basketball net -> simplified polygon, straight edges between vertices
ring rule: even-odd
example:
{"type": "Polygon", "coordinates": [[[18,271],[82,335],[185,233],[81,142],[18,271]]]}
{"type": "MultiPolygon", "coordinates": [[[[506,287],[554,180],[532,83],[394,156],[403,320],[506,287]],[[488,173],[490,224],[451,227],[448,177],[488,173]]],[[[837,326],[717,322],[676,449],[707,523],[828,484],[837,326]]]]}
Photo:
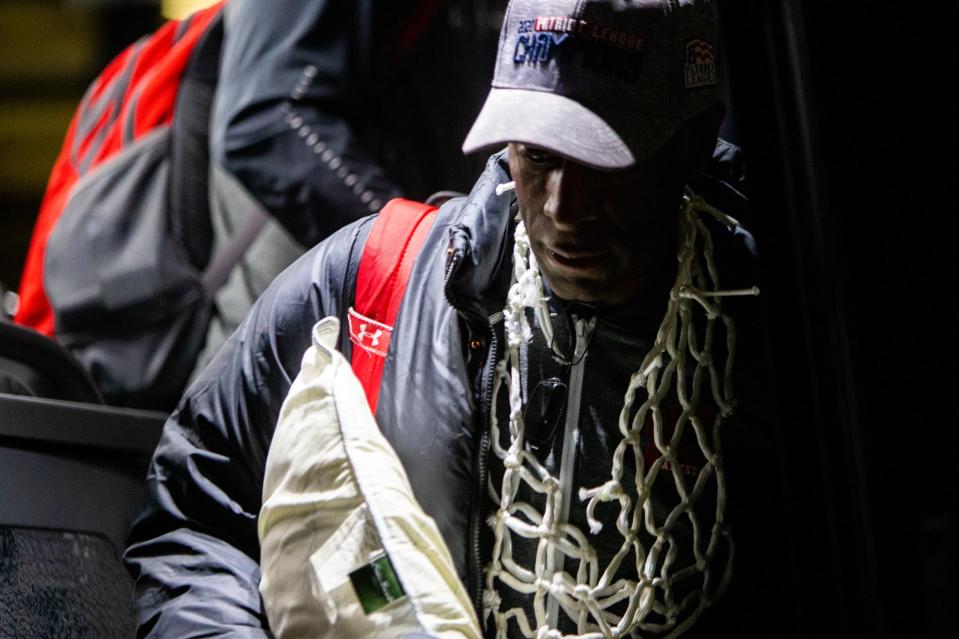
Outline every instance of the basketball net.
{"type": "Polygon", "coordinates": [[[721,425],[734,409],[732,371],[735,354],[735,329],[732,319],[722,311],[722,296],[758,294],[758,289],[722,291],[714,262],[712,236],[700,217],[708,214],[724,224],[738,226],[738,222],[707,204],[700,196],[684,196],[679,218],[678,271],[654,344],[629,382],[618,424],[622,438],[614,452],[610,479],[601,485],[579,491],[578,498],[586,503],[587,520],[593,536],[604,527],[594,514],[599,503],[618,502],[619,511],[614,524],[623,542],[608,564],[602,567],[586,533],[561,518],[563,498],[561,484],[526,447],[521,390],[520,346],[534,337],[525,309],[532,308],[546,343],[552,344],[552,328],[542,281],[523,222],[515,230],[512,282],[504,311],[507,352],[497,367],[492,394],[491,447],[505,468],[501,487],[487,486],[497,508],[489,520],[493,533],[492,561],[486,566],[483,619],[487,627],[492,616],[497,638],[505,638],[511,618],[525,637],[538,639],[679,636],[725,590],[732,573],[733,546],[725,519],[726,481],[721,450],[721,425]],[[693,480],[685,478],[677,451],[684,435],[690,428],[705,461],[693,480]],[[509,390],[509,447],[502,448],[496,397],[504,384],[509,390]],[[521,607],[504,610],[498,590],[504,587],[533,597],[533,620],[521,607]],[[654,513],[652,497],[657,483],[673,482],[678,501],[663,515],[662,502],[654,513]],[[520,566],[513,558],[513,541],[519,537],[536,542],[534,566],[520,566]],[[702,521],[693,508],[708,487],[716,499],[711,521],[702,521]],[[623,488],[624,458],[630,452],[635,460],[635,495],[623,488]],[[521,483],[545,499],[543,513],[517,497],[521,483]],[[707,421],[696,412],[704,392],[709,394],[719,411],[707,421]],[[682,408],[674,423],[668,423],[660,406],[668,396],[682,408]],[[683,548],[676,534],[677,522],[686,519],[691,530],[691,548],[683,548]],[[616,577],[623,563],[634,561],[637,581],[616,577]],[[651,437],[659,455],[649,464],[640,440],[651,437]],[[565,635],[556,629],[564,613],[576,625],[577,633],[565,635]],[[693,321],[705,327],[700,337],[693,321]]]}

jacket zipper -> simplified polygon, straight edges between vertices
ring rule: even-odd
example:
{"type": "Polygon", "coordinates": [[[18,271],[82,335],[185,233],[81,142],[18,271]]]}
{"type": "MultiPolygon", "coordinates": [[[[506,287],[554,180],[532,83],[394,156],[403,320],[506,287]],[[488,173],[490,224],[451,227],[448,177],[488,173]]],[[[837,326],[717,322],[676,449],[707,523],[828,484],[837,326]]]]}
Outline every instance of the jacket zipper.
{"type": "MultiPolygon", "coordinates": [[[[587,320],[576,318],[575,323],[575,342],[573,360],[570,372],[568,397],[560,467],[560,475],[559,480],[562,499],[557,517],[559,524],[568,522],[575,467],[575,449],[579,436],[578,426],[586,355],[587,333],[592,327],[587,325],[587,320]]],[[[563,569],[565,555],[559,550],[554,550],[548,558],[548,575],[563,569]]],[[[558,621],[558,599],[549,597],[547,609],[547,623],[550,628],[556,628],[558,621]]]]}
{"type": "MultiPolygon", "coordinates": [[[[493,378],[498,358],[498,342],[495,326],[497,315],[489,318],[488,325],[490,338],[489,365],[485,375],[482,400],[484,409],[481,413],[479,446],[476,452],[475,470],[478,481],[474,486],[469,525],[470,563],[472,603],[482,626],[482,562],[480,546],[480,538],[483,491],[487,481],[487,455],[490,445],[490,437],[487,424],[491,411],[493,378]]],[[[469,315],[474,315],[465,309],[451,293],[450,282],[460,263],[462,255],[451,246],[449,262],[447,266],[444,281],[444,296],[451,307],[469,315]]]]}
{"type": "Polygon", "coordinates": [[[476,475],[478,480],[474,487],[470,527],[470,535],[473,584],[473,604],[482,626],[482,602],[483,586],[482,563],[480,544],[482,502],[484,491],[488,478],[487,458],[490,445],[490,437],[488,422],[492,414],[492,388],[498,356],[498,340],[492,320],[490,326],[490,346],[489,365],[484,382],[484,409],[481,413],[482,418],[480,441],[476,456],[476,475]]]}

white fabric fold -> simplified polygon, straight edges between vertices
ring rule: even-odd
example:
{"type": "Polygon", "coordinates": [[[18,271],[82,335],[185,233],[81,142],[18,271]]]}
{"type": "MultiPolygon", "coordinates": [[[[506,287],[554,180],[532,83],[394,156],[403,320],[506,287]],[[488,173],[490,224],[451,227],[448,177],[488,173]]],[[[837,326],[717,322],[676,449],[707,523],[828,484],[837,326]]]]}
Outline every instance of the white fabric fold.
{"type": "Polygon", "coordinates": [[[455,571],[450,554],[435,524],[416,502],[402,464],[376,425],[361,386],[344,357],[334,348],[339,332],[339,322],[333,317],[322,320],[313,328],[313,344],[304,355],[301,370],[284,402],[267,459],[258,529],[261,546],[261,593],[272,631],[278,639],[330,637],[355,638],[400,638],[414,632],[445,639],[479,639],[481,634],[468,596],[455,571]],[[373,598],[356,594],[363,584],[372,584],[373,598]],[[391,568],[399,587],[389,588],[391,568]]]}

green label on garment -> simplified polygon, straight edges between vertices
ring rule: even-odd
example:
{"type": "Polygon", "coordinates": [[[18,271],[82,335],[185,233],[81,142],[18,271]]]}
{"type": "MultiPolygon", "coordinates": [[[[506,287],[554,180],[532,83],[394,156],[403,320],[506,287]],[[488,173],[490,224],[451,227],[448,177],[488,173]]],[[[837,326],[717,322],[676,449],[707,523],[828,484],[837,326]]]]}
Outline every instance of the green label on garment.
{"type": "Polygon", "coordinates": [[[378,610],[392,602],[401,598],[406,594],[397,577],[394,569],[387,555],[383,554],[374,559],[368,564],[352,572],[349,576],[356,594],[365,613],[369,614],[378,610]]]}

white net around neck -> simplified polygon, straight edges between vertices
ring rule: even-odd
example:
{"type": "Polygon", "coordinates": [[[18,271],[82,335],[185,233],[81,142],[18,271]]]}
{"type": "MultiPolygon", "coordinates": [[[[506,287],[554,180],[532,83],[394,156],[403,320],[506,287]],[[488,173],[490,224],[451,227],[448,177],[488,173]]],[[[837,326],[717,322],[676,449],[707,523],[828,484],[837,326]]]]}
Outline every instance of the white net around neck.
{"type": "Polygon", "coordinates": [[[488,487],[496,508],[489,521],[493,531],[492,562],[486,566],[483,619],[487,626],[491,617],[498,638],[505,638],[511,619],[524,636],[539,639],[668,636],[679,636],[726,587],[732,572],[732,542],[725,522],[726,482],[721,453],[721,424],[734,410],[732,371],[735,354],[735,326],[720,304],[722,296],[758,294],[758,289],[722,292],[714,260],[712,238],[699,216],[706,213],[729,225],[739,224],[698,197],[684,197],[679,220],[678,271],[654,344],[629,382],[618,424],[622,439],[615,450],[610,480],[601,485],[579,491],[579,500],[586,501],[587,519],[593,535],[603,528],[594,513],[599,502],[619,502],[619,512],[614,525],[624,541],[608,565],[602,567],[586,533],[560,518],[562,499],[560,479],[553,476],[526,447],[521,391],[520,346],[534,337],[525,309],[532,308],[547,344],[552,344],[552,330],[542,280],[522,221],[515,230],[512,283],[504,312],[507,352],[497,367],[492,394],[491,449],[504,465],[503,485],[488,487]],[[705,462],[690,485],[683,476],[676,450],[686,430],[691,429],[705,462]],[[664,518],[654,512],[652,494],[657,482],[672,482],[679,498],[664,518]],[[521,608],[502,609],[498,590],[504,587],[533,597],[533,619],[521,608]],[[496,406],[499,392],[505,383],[509,392],[509,447],[503,449],[496,406]],[[693,508],[711,481],[716,504],[710,527],[705,531],[693,508]],[[690,522],[692,548],[681,549],[694,561],[681,567],[675,561],[681,550],[673,533],[681,517],[690,522]],[[513,559],[513,540],[518,537],[536,541],[534,566],[521,566],[513,559]],[[549,623],[550,598],[557,600],[560,620],[565,613],[578,629],[565,636],[549,623]],[[634,458],[636,495],[623,488],[624,458],[630,448],[634,458]],[[545,498],[544,512],[517,498],[521,482],[545,498]],[[660,405],[669,394],[682,410],[675,423],[666,424],[660,405]],[[718,410],[709,424],[697,412],[703,392],[709,393],[718,410]],[[641,449],[641,437],[652,437],[659,457],[648,465],[641,449]],[[615,577],[624,561],[634,561],[638,581],[615,577]],[[702,339],[694,326],[695,315],[704,314],[702,339]],[[721,558],[715,555],[724,541],[727,547],[721,558]],[[575,567],[573,574],[564,570],[564,562],[575,567]],[[725,332],[725,348],[716,348],[725,332]],[[554,569],[555,557],[564,557],[554,569]]]}

